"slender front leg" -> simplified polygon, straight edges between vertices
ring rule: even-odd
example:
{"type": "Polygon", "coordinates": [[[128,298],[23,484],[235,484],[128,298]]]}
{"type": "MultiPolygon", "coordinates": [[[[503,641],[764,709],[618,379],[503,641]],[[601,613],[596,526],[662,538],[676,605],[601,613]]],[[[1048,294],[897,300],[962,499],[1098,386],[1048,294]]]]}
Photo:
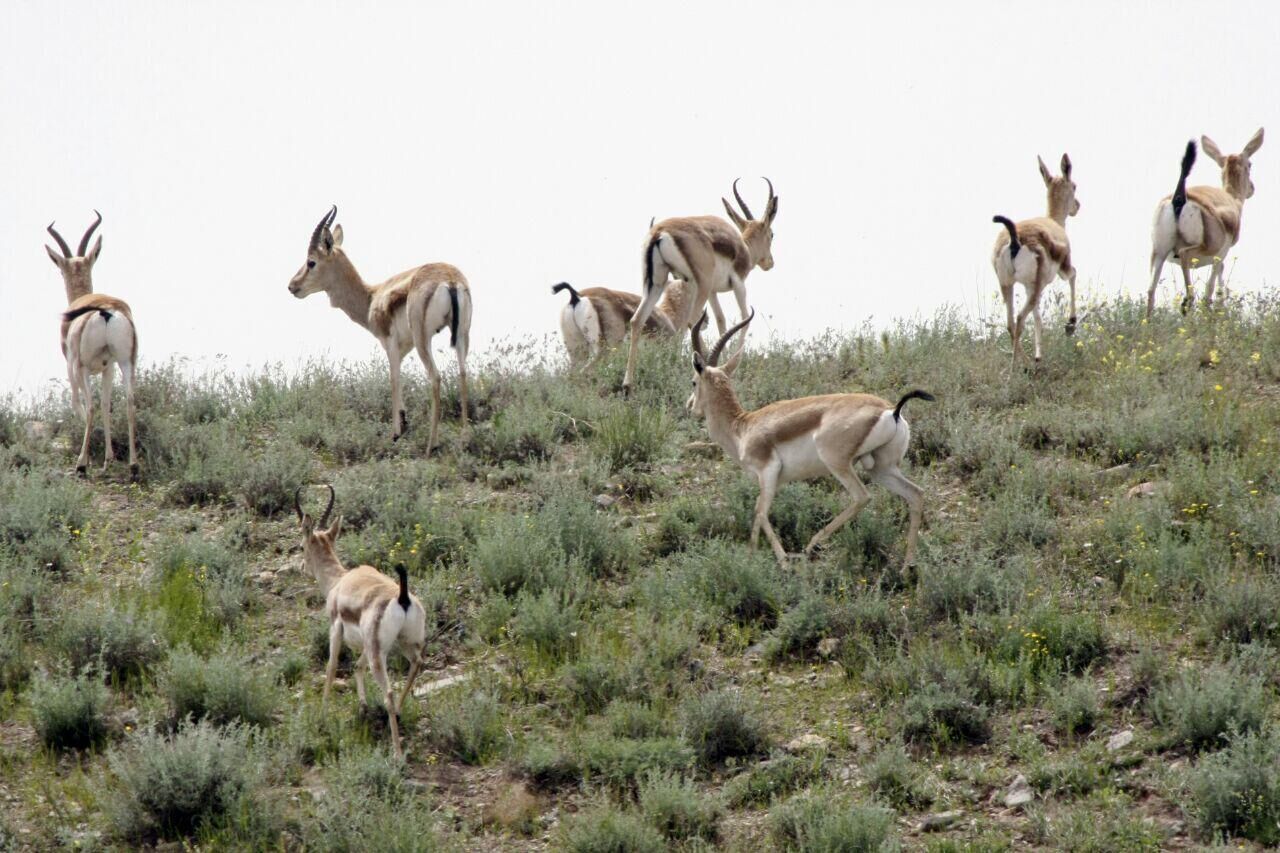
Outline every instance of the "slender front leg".
{"type": "Polygon", "coordinates": [[[104,452],[103,471],[107,471],[110,463],[114,460],[114,451],[111,432],[112,406],[112,392],[115,366],[114,362],[108,362],[102,376],[101,391],[101,401],[104,420],[104,442],[105,448],[104,452]]]}
{"type": "Polygon", "coordinates": [[[728,328],[723,311],[719,303],[717,294],[711,293],[708,300],[715,320],[719,335],[723,335],[728,328]]]}
{"type": "Polygon", "coordinates": [[[409,674],[403,690],[397,703],[397,708],[402,709],[406,700],[411,693],[414,682],[420,671],[422,664],[421,650],[419,654],[412,659],[409,674]]]}
{"type": "Polygon", "coordinates": [[[1041,336],[1042,338],[1042,321],[1040,307],[1038,301],[1033,305],[1033,323],[1034,355],[1036,363],[1041,361],[1042,357],[1041,336]]]}
{"type": "Polygon", "coordinates": [[[623,383],[623,393],[629,395],[634,382],[634,377],[640,337],[645,324],[651,315],[665,288],[665,278],[663,283],[651,287],[645,292],[644,297],[631,318],[629,326],[630,338],[627,363],[623,383]]]}
{"type": "Polygon", "coordinates": [[[401,368],[402,354],[396,346],[393,337],[389,336],[384,342],[384,347],[388,358],[391,388],[392,420],[393,425],[392,436],[393,441],[398,440],[407,429],[407,416],[403,405],[401,383],[401,368]]]}
{"type": "MultiPolygon", "coordinates": [[[[730,273],[730,282],[734,296],[740,311],[740,321],[745,321],[749,313],[745,284],[741,278],[734,273],[730,273]]],[[[720,334],[724,334],[724,329],[721,329],[720,334]]]]}
{"type": "Polygon", "coordinates": [[[757,539],[756,530],[763,529],[781,566],[785,568],[787,556],[785,549],[769,521],[768,514],[777,491],[782,467],[781,460],[776,457],[757,473],[761,491],[756,504],[751,545],[755,547],[757,539]]]}
{"type": "MultiPolygon", "coordinates": [[[[1206,286],[1204,301],[1206,309],[1211,309],[1213,305],[1213,300],[1215,292],[1215,285],[1221,283],[1223,268],[1223,264],[1221,260],[1215,260],[1209,277],[1206,286]]],[[[1226,295],[1225,285],[1223,285],[1223,290],[1220,297],[1219,305],[1224,304],[1226,295]]]]}
{"type": "Polygon", "coordinates": [[[1075,269],[1071,268],[1068,272],[1067,277],[1070,290],[1070,312],[1065,331],[1067,336],[1073,336],[1076,329],[1077,321],[1076,286],[1076,277],[1077,273],[1075,269]]]}

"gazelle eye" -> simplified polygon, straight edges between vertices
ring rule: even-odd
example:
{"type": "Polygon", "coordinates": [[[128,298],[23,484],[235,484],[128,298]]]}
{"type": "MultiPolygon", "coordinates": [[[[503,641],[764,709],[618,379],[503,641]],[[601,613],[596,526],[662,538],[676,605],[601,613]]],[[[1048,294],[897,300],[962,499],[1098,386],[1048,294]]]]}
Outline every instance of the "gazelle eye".
{"type": "Polygon", "coordinates": [[[308,260],[307,263],[307,267],[310,268],[314,268],[315,264],[315,260],[308,260]]]}

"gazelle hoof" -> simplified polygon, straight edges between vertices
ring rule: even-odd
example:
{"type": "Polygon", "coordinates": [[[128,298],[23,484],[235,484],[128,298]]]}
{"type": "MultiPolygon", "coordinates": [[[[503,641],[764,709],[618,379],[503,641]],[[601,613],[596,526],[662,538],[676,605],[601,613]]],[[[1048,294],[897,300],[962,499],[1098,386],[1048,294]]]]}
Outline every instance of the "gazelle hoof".
{"type": "Polygon", "coordinates": [[[622,394],[624,398],[629,398],[631,395],[631,385],[628,383],[624,383],[622,386],[622,394]]]}
{"type": "Polygon", "coordinates": [[[1186,315],[1194,303],[1193,297],[1188,296],[1183,299],[1180,306],[1180,310],[1183,315],[1186,315]]]}
{"type": "Polygon", "coordinates": [[[1074,335],[1077,327],[1077,317],[1073,315],[1074,316],[1069,317],[1065,327],[1065,334],[1070,337],[1074,335]]]}
{"type": "Polygon", "coordinates": [[[84,463],[77,466],[76,471],[77,475],[82,478],[87,478],[87,467],[84,463]]]}
{"type": "Polygon", "coordinates": [[[130,478],[132,482],[138,482],[140,478],[140,466],[136,463],[132,463],[130,466],[130,478]]]}

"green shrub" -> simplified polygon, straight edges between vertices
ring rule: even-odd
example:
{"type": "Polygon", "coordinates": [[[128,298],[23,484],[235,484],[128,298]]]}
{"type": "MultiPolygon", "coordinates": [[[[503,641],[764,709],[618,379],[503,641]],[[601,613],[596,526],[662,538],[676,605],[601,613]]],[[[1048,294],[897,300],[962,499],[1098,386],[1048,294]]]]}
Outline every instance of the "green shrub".
{"type": "Polygon", "coordinates": [[[779,752],[731,779],[725,786],[724,792],[727,803],[732,808],[769,803],[808,786],[822,777],[822,753],[816,752],[807,756],[798,756],[779,752]]]}
{"type": "Polygon", "coordinates": [[[476,765],[483,764],[500,753],[507,739],[501,703],[496,695],[489,691],[479,690],[463,697],[455,696],[435,701],[429,713],[430,740],[434,746],[466,764],[476,765]]]}
{"type": "Polygon", "coordinates": [[[1104,657],[1110,645],[1105,626],[1095,614],[1065,611],[1057,602],[1050,601],[1039,605],[1029,613],[1013,620],[998,642],[995,656],[1006,661],[1026,660],[1036,672],[1068,671],[1080,673],[1104,657]]]}
{"type": "Polygon", "coordinates": [[[558,416],[534,400],[522,400],[495,414],[490,422],[474,424],[465,448],[470,454],[489,464],[501,464],[505,462],[521,463],[549,459],[561,432],[556,420],[558,416]]]}
{"type": "Polygon", "coordinates": [[[149,458],[161,463],[171,476],[170,497],[178,505],[202,505],[224,501],[234,493],[242,478],[244,449],[235,433],[224,423],[215,423],[205,426],[187,428],[166,437],[166,452],[154,454],[149,458]]]}
{"type": "Polygon", "coordinates": [[[576,758],[568,753],[557,744],[544,739],[536,739],[528,743],[516,766],[520,774],[536,788],[543,790],[550,790],[575,782],[581,778],[582,770],[576,758]]]}
{"type": "Polygon", "coordinates": [[[926,783],[925,772],[913,762],[901,743],[894,743],[881,748],[866,766],[865,772],[869,788],[879,799],[896,809],[903,811],[918,810],[928,807],[933,799],[926,783]]]}
{"type": "Polygon", "coordinates": [[[471,559],[472,568],[484,588],[510,595],[527,588],[532,592],[538,592],[554,578],[562,578],[566,570],[567,558],[559,543],[540,535],[535,524],[526,516],[502,515],[491,518],[486,529],[478,538],[471,559]]]}
{"type": "Polygon", "coordinates": [[[1025,573],[1004,562],[997,561],[981,554],[963,554],[958,558],[941,551],[935,558],[926,554],[917,569],[919,579],[917,604],[927,620],[956,619],[965,614],[994,611],[1008,607],[1017,601],[1025,585],[1025,573]]]}
{"type": "Polygon", "coordinates": [[[276,690],[270,676],[243,663],[243,655],[229,649],[204,659],[188,649],[179,648],[172,651],[159,679],[159,691],[167,703],[170,719],[174,724],[189,717],[196,720],[205,719],[217,724],[239,722],[250,725],[264,726],[271,723],[276,705],[276,690]]]}
{"type": "Polygon", "coordinates": [[[1057,811],[1051,822],[1047,820],[1041,834],[1054,849],[1078,853],[1110,853],[1115,850],[1136,853],[1157,853],[1165,848],[1167,829],[1159,823],[1143,817],[1141,811],[1125,798],[1101,793],[1087,800],[1080,808],[1057,811]]]}
{"type": "Polygon", "coordinates": [[[618,738],[596,734],[585,737],[579,747],[582,765],[589,780],[617,792],[634,793],[639,777],[650,771],[665,771],[682,772],[691,769],[695,757],[692,751],[679,740],[664,737],[640,739],[618,738]]]}
{"type": "Polygon", "coordinates": [[[75,672],[95,666],[110,677],[124,681],[136,678],[148,670],[163,657],[164,648],[159,639],[156,622],[152,615],[133,607],[109,603],[105,605],[85,604],[63,616],[52,639],[52,646],[75,672]]]}
{"type": "Polygon", "coordinates": [[[597,648],[584,653],[581,658],[562,667],[559,672],[561,686],[572,704],[588,713],[598,713],[615,699],[629,696],[635,689],[633,675],[626,662],[616,657],[606,648],[597,648]]]}
{"type": "Polygon", "coordinates": [[[675,498],[659,510],[658,527],[651,548],[659,556],[666,556],[684,550],[692,545],[711,539],[741,539],[747,531],[740,526],[740,520],[724,506],[722,501],[712,497],[684,495],[675,498]]]}
{"type": "Polygon", "coordinates": [[[839,850],[854,853],[887,853],[900,849],[894,833],[893,814],[891,810],[853,804],[843,795],[833,790],[820,789],[793,798],[774,807],[770,813],[771,837],[779,850],[809,853],[834,853],[839,850]]]}
{"type": "Polygon", "coordinates": [[[1263,683],[1255,676],[1248,675],[1231,666],[1214,666],[1204,671],[1185,672],[1159,686],[1151,696],[1149,707],[1155,721],[1167,729],[1173,742],[1199,749],[1216,748],[1225,744],[1231,732],[1246,733],[1259,730],[1267,716],[1267,697],[1263,683]]]}
{"type": "Polygon", "coordinates": [[[937,684],[929,684],[908,696],[902,706],[902,735],[908,743],[938,746],[985,743],[990,737],[989,713],[986,707],[976,703],[956,689],[937,684]]]}
{"type": "Polygon", "coordinates": [[[1096,691],[1090,680],[1085,677],[1068,680],[1050,694],[1050,704],[1055,730],[1061,735],[1074,735],[1092,731],[1097,721],[1099,712],[1096,691]]]}
{"type": "Polygon", "coordinates": [[[111,750],[107,760],[116,785],[107,808],[115,830],[126,841],[144,841],[159,838],[188,838],[210,829],[239,812],[256,790],[261,768],[250,747],[248,731],[236,725],[218,728],[204,722],[184,725],[171,735],[138,731],[122,746],[111,750]]]}
{"type": "Polygon", "coordinates": [[[312,471],[312,459],[309,453],[293,441],[277,441],[267,447],[247,465],[240,465],[236,482],[240,484],[240,490],[248,508],[263,516],[273,517],[282,512],[293,510],[296,490],[309,482],[312,471]]]}
{"type": "Polygon", "coordinates": [[[723,809],[717,800],[702,793],[692,780],[669,773],[650,772],[641,780],[639,788],[639,805],[645,820],[654,827],[670,842],[679,842],[696,838],[711,842],[716,841],[723,809]]]}
{"type": "Polygon", "coordinates": [[[1246,578],[1238,581],[1229,581],[1214,586],[1203,606],[1205,626],[1211,637],[1237,643],[1266,641],[1274,637],[1280,627],[1280,586],[1270,580],[1258,578],[1246,578]]]}
{"type": "Polygon", "coordinates": [[[639,739],[665,736],[669,734],[669,727],[665,719],[650,706],[633,701],[614,700],[605,711],[605,718],[609,732],[615,737],[639,739]]]}
{"type": "Polygon", "coordinates": [[[107,729],[104,711],[108,696],[107,690],[98,677],[86,672],[78,676],[54,675],[35,681],[29,695],[35,727],[45,745],[57,750],[94,748],[106,738],[107,729]]]}
{"type": "Polygon", "coordinates": [[[568,853],[662,853],[666,848],[662,835],[655,829],[633,813],[623,811],[611,805],[603,804],[578,813],[566,821],[561,831],[559,842],[560,848],[568,853]]]}
{"type": "Polygon", "coordinates": [[[607,463],[611,472],[629,468],[644,468],[658,459],[673,429],[670,418],[663,409],[625,403],[614,407],[601,418],[592,437],[592,447],[607,463]]]}
{"type": "Polygon", "coordinates": [[[752,756],[767,753],[769,738],[757,708],[736,691],[718,690],[691,697],[682,703],[680,717],[682,734],[701,762],[707,765],[719,764],[728,758],[752,756]]]}
{"type": "Polygon", "coordinates": [[[786,659],[803,658],[813,655],[820,641],[828,637],[839,637],[845,633],[845,626],[835,605],[821,596],[810,595],[803,598],[780,617],[776,627],[765,642],[765,659],[774,664],[786,659]]]}
{"type": "Polygon", "coordinates": [[[547,501],[538,511],[536,519],[537,534],[557,543],[566,556],[580,565],[594,578],[619,573],[635,561],[636,551],[633,538],[623,532],[614,528],[608,516],[597,511],[592,502],[581,496],[570,494],[560,494],[547,501]]]}
{"type": "Polygon", "coordinates": [[[49,568],[60,570],[66,567],[73,552],[72,541],[79,535],[87,520],[88,498],[85,488],[74,480],[56,476],[52,472],[0,470],[0,558],[9,552],[19,564],[31,568],[49,568]]]}
{"type": "Polygon", "coordinates": [[[559,661],[571,656],[577,648],[584,624],[579,614],[579,606],[574,600],[574,596],[557,590],[545,589],[537,595],[524,591],[517,600],[511,631],[515,639],[529,644],[540,654],[550,659],[559,661]]]}
{"type": "Polygon", "coordinates": [[[1226,748],[1201,760],[1191,774],[1190,783],[1191,812],[1202,834],[1208,841],[1223,836],[1245,837],[1271,848],[1280,844],[1280,738],[1274,729],[1235,735],[1226,748]]]}
{"type": "Polygon", "coordinates": [[[155,601],[163,615],[165,639],[172,645],[185,643],[201,651],[207,651],[215,646],[225,628],[235,624],[244,613],[249,595],[246,579],[247,571],[243,556],[222,545],[193,536],[185,539],[172,541],[165,546],[160,557],[155,587],[155,601]]]}
{"type": "Polygon", "coordinates": [[[778,614],[790,598],[787,579],[782,576],[774,559],[766,550],[751,551],[742,546],[718,541],[712,541],[673,558],[682,583],[715,612],[739,622],[758,622],[767,628],[775,625],[778,614]]]}

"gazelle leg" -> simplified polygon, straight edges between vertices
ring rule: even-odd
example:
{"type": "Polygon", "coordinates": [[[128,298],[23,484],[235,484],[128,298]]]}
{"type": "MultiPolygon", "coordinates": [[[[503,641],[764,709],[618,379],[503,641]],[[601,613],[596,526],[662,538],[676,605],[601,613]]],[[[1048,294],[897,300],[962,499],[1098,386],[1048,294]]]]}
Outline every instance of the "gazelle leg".
{"type": "Polygon", "coordinates": [[[458,363],[459,377],[459,392],[461,412],[461,428],[465,431],[468,425],[468,381],[466,367],[466,361],[469,344],[469,332],[459,328],[455,350],[458,363]]]}
{"type": "Polygon", "coordinates": [[[1072,267],[1067,274],[1067,278],[1070,290],[1070,312],[1065,330],[1067,336],[1073,336],[1076,329],[1077,321],[1076,284],[1077,271],[1072,267]]]}
{"type": "Polygon", "coordinates": [[[395,345],[393,338],[390,335],[384,344],[389,363],[392,405],[392,441],[398,440],[408,428],[407,417],[402,401],[401,374],[401,368],[402,354],[395,345]]]}
{"type": "Polygon", "coordinates": [[[826,452],[819,448],[819,457],[835,477],[847,490],[851,499],[849,506],[833,518],[830,522],[814,535],[805,548],[805,555],[809,555],[835,532],[849,522],[866,506],[870,498],[869,492],[855,472],[853,461],[834,450],[826,452]]]}
{"type": "Polygon", "coordinates": [[[1043,327],[1040,306],[1037,300],[1032,309],[1034,323],[1033,328],[1034,353],[1035,361],[1038,362],[1042,360],[1042,348],[1041,341],[1043,327]]]}
{"type": "MultiPolygon", "coordinates": [[[[746,320],[749,314],[749,310],[745,285],[741,278],[735,273],[730,273],[730,282],[734,296],[740,312],[740,321],[746,320]]],[[[723,328],[720,333],[724,334],[723,328]]]]}
{"type": "Polygon", "coordinates": [[[81,383],[81,395],[83,402],[85,428],[83,436],[81,452],[77,460],[76,470],[79,475],[86,476],[89,453],[93,419],[94,414],[92,404],[92,391],[88,383],[88,374],[86,370],[81,369],[78,377],[81,383]]]}
{"type": "Polygon", "coordinates": [[[877,466],[873,471],[872,480],[902,498],[909,506],[909,520],[904,567],[909,567],[915,560],[918,535],[922,520],[923,506],[923,490],[903,475],[900,469],[895,466],[882,466],[877,459],[877,466]]]}
{"type": "Polygon", "coordinates": [[[327,664],[323,694],[323,701],[327,702],[331,688],[337,669],[343,641],[343,624],[341,620],[336,619],[331,623],[329,635],[329,656],[327,664]]]}
{"type": "Polygon", "coordinates": [[[623,383],[624,394],[629,394],[634,381],[634,377],[639,341],[644,327],[661,297],[665,287],[665,276],[662,284],[654,286],[647,289],[641,302],[634,313],[630,321],[630,337],[627,363],[623,383]]]}
{"type": "Polygon", "coordinates": [[[398,715],[399,711],[394,693],[391,691],[386,669],[386,663],[384,654],[370,657],[370,667],[374,679],[382,690],[387,710],[389,723],[392,735],[394,752],[397,757],[402,757],[402,752],[398,722],[398,715]]]}
{"type": "Polygon", "coordinates": [[[1014,282],[1007,284],[1001,282],[1002,297],[1006,305],[1007,327],[1011,340],[1013,353],[1013,364],[1016,368],[1018,360],[1018,337],[1019,331],[1016,325],[1014,307],[1014,282]]]}
{"type": "Polygon", "coordinates": [[[414,682],[420,671],[422,663],[421,651],[411,662],[409,673],[404,687],[397,702],[397,709],[403,708],[404,703],[411,692],[414,682]]]}
{"type": "Polygon", "coordinates": [[[430,350],[429,341],[426,345],[419,348],[419,354],[428,373],[431,385],[431,404],[429,436],[426,453],[428,457],[437,443],[440,412],[441,384],[440,374],[430,350]]]}
{"type": "Polygon", "coordinates": [[[115,366],[113,362],[108,362],[102,376],[101,389],[101,405],[104,421],[104,452],[103,471],[105,472],[114,458],[114,451],[111,432],[112,404],[112,392],[115,366]]]}
{"type": "Polygon", "coordinates": [[[368,704],[364,675],[364,669],[369,663],[369,655],[366,646],[355,662],[353,668],[354,676],[356,681],[358,698],[361,708],[366,708],[368,704]]]}
{"type": "MultiPolygon", "coordinates": [[[[1221,282],[1223,267],[1223,262],[1215,260],[1206,285],[1204,301],[1206,309],[1211,309],[1213,305],[1213,299],[1215,292],[1215,286],[1221,282]]],[[[1225,301],[1226,292],[1224,284],[1222,293],[1220,297],[1220,304],[1225,301]]]]}
{"type": "Polygon", "coordinates": [[[717,327],[719,335],[723,335],[728,328],[724,314],[718,300],[717,294],[712,293],[708,299],[717,327]]]}
{"type": "Polygon", "coordinates": [[[129,449],[129,463],[131,478],[137,480],[139,472],[136,454],[136,408],[134,390],[134,365],[130,362],[120,362],[122,379],[126,400],[126,409],[128,429],[129,449]]]}
{"type": "Polygon", "coordinates": [[[1194,295],[1191,278],[1189,260],[1184,256],[1179,258],[1184,280],[1185,295],[1181,307],[1182,314],[1186,314],[1190,310],[1194,303],[1194,295]]]}
{"type": "Polygon", "coordinates": [[[1168,257],[1167,254],[1158,256],[1154,252],[1151,259],[1152,277],[1148,291],[1147,308],[1147,319],[1150,320],[1154,311],[1156,295],[1158,285],[1161,271],[1168,257]]]}
{"type": "Polygon", "coordinates": [[[751,540],[752,549],[757,545],[759,529],[764,531],[780,564],[785,567],[787,554],[768,518],[768,514],[777,491],[782,467],[781,460],[775,457],[763,468],[758,471],[758,480],[761,490],[756,503],[751,540]]]}

